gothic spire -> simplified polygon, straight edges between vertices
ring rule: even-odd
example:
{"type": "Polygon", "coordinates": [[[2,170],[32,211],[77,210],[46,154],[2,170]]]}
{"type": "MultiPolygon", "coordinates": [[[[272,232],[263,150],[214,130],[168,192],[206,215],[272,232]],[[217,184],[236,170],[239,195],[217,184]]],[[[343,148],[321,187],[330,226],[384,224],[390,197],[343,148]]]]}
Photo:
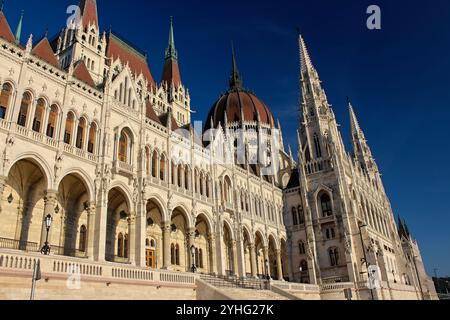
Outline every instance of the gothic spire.
{"type": "Polygon", "coordinates": [[[361,168],[367,171],[372,170],[377,171],[376,165],[374,160],[370,149],[365,138],[365,136],[360,126],[355,113],[352,105],[349,98],[347,98],[348,105],[351,125],[353,150],[355,158],[355,161],[359,162],[361,168]]]}
{"type": "Polygon", "coordinates": [[[95,0],[80,0],[80,4],[79,5],[81,13],[82,23],[83,27],[87,27],[90,25],[94,25],[98,28],[99,27],[98,22],[97,1],[95,0]]]}
{"type": "Polygon", "coordinates": [[[181,83],[181,76],[178,63],[178,53],[175,46],[174,33],[173,21],[173,17],[170,17],[169,39],[168,43],[168,47],[165,53],[165,61],[163,71],[162,79],[162,83],[166,83],[169,86],[173,86],[178,87],[181,83]]]}
{"type": "Polygon", "coordinates": [[[22,10],[21,16],[17,27],[15,35],[16,43],[16,44],[20,44],[20,40],[22,31],[23,18],[24,14],[24,10],[22,10]]]}
{"type": "Polygon", "coordinates": [[[236,59],[235,50],[234,51],[234,46],[232,43],[232,69],[229,84],[231,89],[241,88],[242,86],[242,80],[240,74],[238,70],[236,59]]]}
{"type": "Polygon", "coordinates": [[[174,34],[173,21],[173,17],[170,17],[170,23],[169,36],[168,47],[166,50],[165,59],[173,59],[177,60],[178,58],[178,54],[175,45],[174,34]]]}
{"type": "Polygon", "coordinates": [[[309,72],[314,69],[306,44],[301,34],[299,34],[299,38],[300,58],[301,70],[302,74],[306,72],[309,72]]]}

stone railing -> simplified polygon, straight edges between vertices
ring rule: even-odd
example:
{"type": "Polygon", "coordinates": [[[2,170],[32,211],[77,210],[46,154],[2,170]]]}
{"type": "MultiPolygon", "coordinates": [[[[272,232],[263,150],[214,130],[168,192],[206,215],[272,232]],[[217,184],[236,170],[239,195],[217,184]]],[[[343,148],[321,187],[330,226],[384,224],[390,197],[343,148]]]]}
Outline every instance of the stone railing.
{"type": "Polygon", "coordinates": [[[281,281],[275,281],[271,280],[271,285],[275,286],[281,289],[289,291],[299,291],[303,292],[308,291],[318,292],[319,290],[319,286],[315,285],[298,283],[293,283],[281,281]]]}
{"type": "Polygon", "coordinates": [[[348,282],[344,283],[336,283],[322,284],[320,287],[320,291],[341,291],[347,289],[354,289],[355,287],[354,283],[348,282]]]}
{"type": "Polygon", "coordinates": [[[96,281],[104,281],[107,283],[118,281],[142,282],[145,284],[159,286],[187,286],[191,287],[195,286],[195,282],[199,275],[195,274],[181,273],[130,266],[126,266],[111,262],[96,262],[85,259],[57,256],[46,256],[36,253],[30,253],[18,252],[11,250],[0,249],[0,274],[7,272],[27,271],[31,274],[35,262],[40,261],[41,271],[43,278],[62,277],[69,277],[74,274],[80,275],[82,280],[86,280],[91,278],[96,281]]]}

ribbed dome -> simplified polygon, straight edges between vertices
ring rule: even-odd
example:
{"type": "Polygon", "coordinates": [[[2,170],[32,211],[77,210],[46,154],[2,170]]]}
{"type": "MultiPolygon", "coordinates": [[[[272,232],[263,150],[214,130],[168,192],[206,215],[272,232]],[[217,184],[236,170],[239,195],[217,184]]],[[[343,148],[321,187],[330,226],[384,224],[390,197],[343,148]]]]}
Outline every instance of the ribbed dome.
{"type": "Polygon", "coordinates": [[[258,98],[253,93],[241,88],[233,88],[219,98],[212,108],[207,118],[206,129],[211,129],[211,119],[215,129],[221,122],[222,125],[226,124],[246,122],[261,122],[262,124],[270,126],[271,128],[275,127],[275,122],[272,114],[268,107],[258,98]]]}
{"type": "Polygon", "coordinates": [[[275,123],[272,113],[266,105],[252,93],[242,87],[242,80],[238,71],[235,56],[233,48],[232,59],[232,70],[229,82],[230,88],[227,93],[221,96],[212,108],[206,120],[205,130],[211,129],[212,124],[216,129],[219,123],[223,125],[226,124],[247,122],[259,122],[272,128],[275,128],[275,123]]]}

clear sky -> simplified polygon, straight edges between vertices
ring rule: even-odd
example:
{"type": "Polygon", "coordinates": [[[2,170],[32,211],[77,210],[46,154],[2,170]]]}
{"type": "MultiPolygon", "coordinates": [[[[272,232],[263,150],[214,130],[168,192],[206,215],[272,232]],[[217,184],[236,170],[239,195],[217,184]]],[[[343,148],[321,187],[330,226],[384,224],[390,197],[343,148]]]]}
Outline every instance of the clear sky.
{"type": "MultiPolygon", "coordinates": [[[[446,0],[415,1],[345,0],[288,1],[240,0],[215,1],[193,0],[186,1],[98,0],[101,29],[106,30],[110,27],[142,50],[148,52],[150,66],[156,80],[160,79],[165,49],[167,45],[169,17],[174,16],[176,45],[178,49],[183,82],[190,89],[195,120],[204,120],[210,108],[221,93],[226,90],[230,67],[230,42],[234,41],[240,70],[246,87],[252,90],[266,103],[281,122],[286,143],[297,149],[295,135],[298,124],[298,52],[295,28],[300,28],[341,127],[343,137],[347,142],[350,135],[348,114],[345,97],[350,96],[364,131],[383,175],[384,183],[395,213],[406,219],[414,236],[418,239],[427,268],[431,275],[437,267],[439,275],[450,275],[450,204],[450,149],[450,2],[446,0]],[[382,12],[382,30],[371,31],[366,28],[366,8],[372,4],[380,5],[382,12]]],[[[4,11],[14,31],[21,11],[25,10],[23,41],[32,33],[36,39],[42,36],[48,27],[50,36],[56,34],[64,25],[69,15],[65,12],[68,5],[77,4],[79,0],[8,0],[4,11]]]]}

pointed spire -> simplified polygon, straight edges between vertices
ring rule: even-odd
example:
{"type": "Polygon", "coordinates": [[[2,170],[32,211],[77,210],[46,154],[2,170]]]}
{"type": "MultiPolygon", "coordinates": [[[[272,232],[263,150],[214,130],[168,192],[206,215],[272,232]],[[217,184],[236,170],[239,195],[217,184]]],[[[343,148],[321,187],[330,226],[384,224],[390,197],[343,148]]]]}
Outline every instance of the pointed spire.
{"type": "Polygon", "coordinates": [[[22,10],[21,15],[16,31],[15,35],[16,43],[16,44],[20,44],[20,40],[22,31],[23,20],[24,14],[24,10],[22,10]]]}
{"type": "Polygon", "coordinates": [[[83,27],[87,27],[91,25],[93,25],[97,27],[98,30],[98,15],[97,4],[96,0],[80,0],[80,4],[79,5],[81,13],[82,23],[83,27]]]}
{"type": "Polygon", "coordinates": [[[231,44],[232,48],[232,70],[229,83],[231,89],[241,88],[242,86],[242,80],[239,73],[237,65],[235,52],[233,43],[231,44]]]}
{"type": "Polygon", "coordinates": [[[308,72],[313,69],[314,69],[307,47],[303,38],[301,34],[299,34],[299,41],[300,55],[301,73],[308,72]]]}
{"type": "Polygon", "coordinates": [[[351,124],[352,136],[355,136],[355,134],[359,134],[362,133],[361,129],[352,105],[349,97],[346,97],[348,106],[349,108],[350,118],[351,124]]]}
{"type": "Polygon", "coordinates": [[[168,43],[168,47],[166,50],[165,60],[166,59],[173,59],[177,60],[178,58],[178,54],[175,46],[174,33],[173,21],[173,17],[171,15],[170,20],[169,39],[168,43]]]}

